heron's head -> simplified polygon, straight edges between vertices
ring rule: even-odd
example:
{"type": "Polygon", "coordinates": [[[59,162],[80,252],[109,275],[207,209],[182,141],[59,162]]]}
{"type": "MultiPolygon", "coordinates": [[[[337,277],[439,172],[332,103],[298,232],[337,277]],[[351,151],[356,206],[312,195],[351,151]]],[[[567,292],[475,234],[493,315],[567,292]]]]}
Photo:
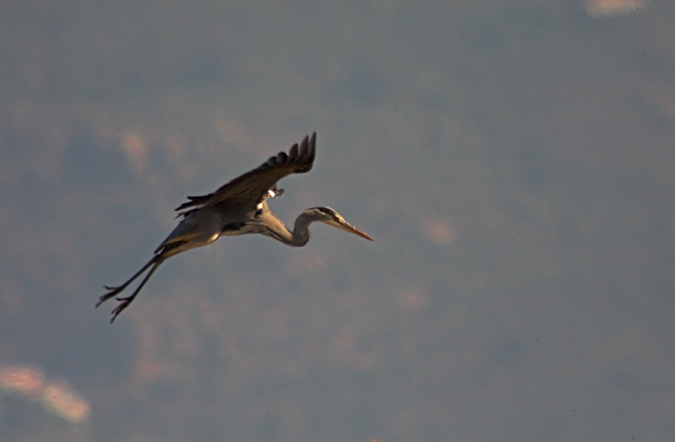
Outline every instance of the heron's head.
{"type": "Polygon", "coordinates": [[[355,227],[346,221],[341,215],[331,208],[325,207],[317,207],[310,209],[306,212],[311,212],[313,218],[317,221],[333,226],[350,233],[355,234],[367,240],[373,241],[373,239],[364,232],[355,227]]]}

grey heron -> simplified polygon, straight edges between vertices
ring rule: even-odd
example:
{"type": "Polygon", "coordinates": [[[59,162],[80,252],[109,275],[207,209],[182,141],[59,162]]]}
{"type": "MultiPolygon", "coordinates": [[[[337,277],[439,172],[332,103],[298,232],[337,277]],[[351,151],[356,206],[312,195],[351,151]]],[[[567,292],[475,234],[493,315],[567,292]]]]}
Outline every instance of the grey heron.
{"type": "Polygon", "coordinates": [[[108,291],[99,297],[96,307],[113,298],[119,302],[112,312],[111,323],[132,303],[143,287],[161,264],[169,258],[185,251],[211,244],[220,237],[256,233],[268,236],[289,246],[301,247],[307,244],[310,238],[309,227],[312,222],[322,222],[372,241],[371,237],[344,220],[342,216],[329,207],[315,207],[305,210],[296,218],[292,232],[269,209],[267,199],[280,195],[282,191],[276,187],[277,182],[289,174],[309,172],[315,159],[316,138],[316,133],[306,136],[299,145],[294,143],[287,155],[284,151],[271,157],[259,167],[225,184],[212,193],[200,196],[188,196],[189,201],[175,208],[181,221],[154,252],[154,256],[135,274],[120,286],[103,286],[108,291]],[[148,269],[148,272],[130,296],[116,297],[148,269]]]}

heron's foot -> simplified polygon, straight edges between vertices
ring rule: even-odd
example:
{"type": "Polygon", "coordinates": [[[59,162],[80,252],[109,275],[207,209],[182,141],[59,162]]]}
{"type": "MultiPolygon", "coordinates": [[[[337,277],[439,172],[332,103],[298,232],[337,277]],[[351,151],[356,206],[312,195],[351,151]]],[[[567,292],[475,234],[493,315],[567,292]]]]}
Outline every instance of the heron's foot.
{"type": "Polygon", "coordinates": [[[114,297],[119,303],[113,310],[112,313],[111,324],[121,312],[127,308],[130,303],[134,300],[137,295],[158,267],[166,258],[160,254],[154,257],[126,282],[119,286],[103,286],[108,292],[99,297],[99,301],[96,306],[98,306],[104,302],[114,297]],[[119,294],[152,265],[151,269],[140,284],[130,296],[127,297],[115,298],[119,294]]]}
{"type": "Polygon", "coordinates": [[[104,284],[104,288],[109,291],[109,292],[99,297],[99,301],[97,302],[96,307],[97,308],[103,303],[108,300],[114,297],[119,293],[126,287],[124,286],[115,287],[105,286],[104,284]]]}
{"type": "Polygon", "coordinates": [[[127,297],[121,298],[116,298],[117,301],[119,301],[119,304],[111,311],[112,317],[110,322],[113,323],[117,316],[129,306],[133,301],[135,297],[136,296],[131,296],[127,297]]]}

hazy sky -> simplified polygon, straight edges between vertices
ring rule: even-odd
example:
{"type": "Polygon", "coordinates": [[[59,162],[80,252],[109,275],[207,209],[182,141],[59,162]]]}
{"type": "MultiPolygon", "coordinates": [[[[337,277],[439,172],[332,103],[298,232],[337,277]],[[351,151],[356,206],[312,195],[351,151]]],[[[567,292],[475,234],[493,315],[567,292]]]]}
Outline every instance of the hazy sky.
{"type": "Polygon", "coordinates": [[[377,442],[444,441],[671,441],[675,439],[675,2],[652,0],[502,0],[327,2],[7,1],[0,6],[0,441],[295,441],[377,442]],[[312,226],[313,240],[304,248],[290,248],[262,236],[228,238],[168,260],[155,275],[133,305],[110,326],[110,304],[93,309],[103,284],[118,285],[139,269],[176,223],[173,210],[190,195],[207,193],[315,131],[319,136],[314,170],[281,181],[286,194],[269,205],[288,225],[306,207],[329,205],[376,240],[372,243],[322,225],[312,226]]]}

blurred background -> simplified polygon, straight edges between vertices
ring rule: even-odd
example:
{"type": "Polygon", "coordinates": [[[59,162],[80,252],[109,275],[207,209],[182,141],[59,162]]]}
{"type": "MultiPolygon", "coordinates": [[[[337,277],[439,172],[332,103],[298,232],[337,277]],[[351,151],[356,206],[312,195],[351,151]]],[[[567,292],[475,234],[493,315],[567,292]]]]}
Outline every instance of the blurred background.
{"type": "Polygon", "coordinates": [[[675,2],[651,0],[504,0],[312,2],[133,1],[6,1],[0,5],[0,440],[5,441],[536,441],[671,441],[675,439],[675,206],[675,2]],[[315,131],[319,137],[314,170],[281,181],[286,194],[269,205],[289,225],[305,207],[329,205],[376,240],[372,243],[319,224],[312,227],[312,242],[294,250],[262,236],[229,237],[166,261],[133,305],[110,326],[111,303],[93,309],[104,284],[117,285],[137,271],[176,224],[173,210],[190,196],[209,192],[315,131]]]}

